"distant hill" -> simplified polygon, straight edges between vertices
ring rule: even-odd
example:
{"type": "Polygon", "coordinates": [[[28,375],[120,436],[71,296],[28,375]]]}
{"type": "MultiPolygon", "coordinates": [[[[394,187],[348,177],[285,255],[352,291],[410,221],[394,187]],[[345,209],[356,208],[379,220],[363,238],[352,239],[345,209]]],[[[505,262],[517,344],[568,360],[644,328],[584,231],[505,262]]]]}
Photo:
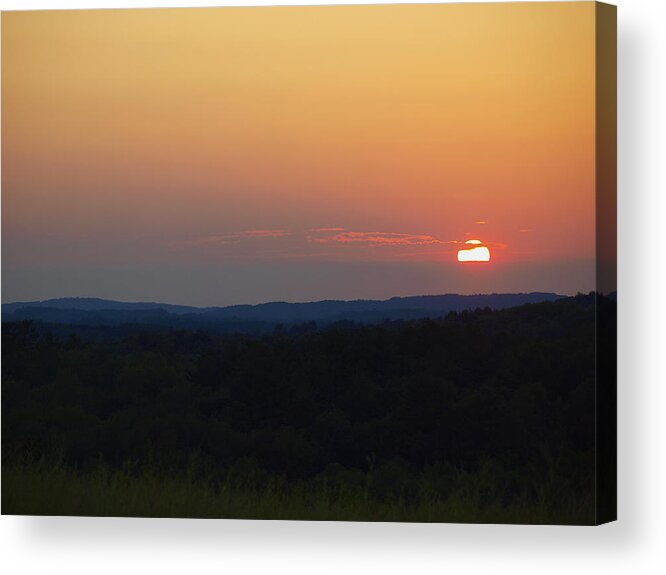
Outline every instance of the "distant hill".
{"type": "Polygon", "coordinates": [[[17,310],[25,308],[45,308],[63,310],[100,311],[118,311],[122,310],[126,311],[139,310],[164,310],[174,314],[199,312],[205,308],[148,302],[124,302],[97,298],[75,297],[67,297],[40,301],[18,302],[2,304],[2,313],[3,315],[12,313],[17,310]]]}
{"type": "Polygon", "coordinates": [[[533,292],[533,293],[469,295],[450,294],[404,297],[396,297],[386,300],[330,300],[302,303],[274,302],[254,305],[240,305],[204,308],[147,302],[123,302],[93,298],[65,298],[37,301],[2,304],[2,321],[32,320],[41,322],[80,325],[106,325],[111,326],[129,324],[156,325],[191,329],[222,328],[226,327],[240,331],[252,331],[259,326],[265,328],[279,324],[294,324],[308,322],[327,324],[342,321],[352,321],[362,323],[375,323],[387,320],[404,320],[443,316],[452,311],[481,308],[501,309],[531,303],[556,300],[565,297],[554,293],[533,292]]]}

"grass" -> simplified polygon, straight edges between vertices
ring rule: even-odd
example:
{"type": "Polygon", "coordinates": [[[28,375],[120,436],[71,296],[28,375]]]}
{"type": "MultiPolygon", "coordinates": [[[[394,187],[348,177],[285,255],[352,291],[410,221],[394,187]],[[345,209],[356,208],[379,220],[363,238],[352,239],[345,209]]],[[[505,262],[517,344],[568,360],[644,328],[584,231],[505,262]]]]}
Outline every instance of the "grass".
{"type": "Polygon", "coordinates": [[[324,484],[300,483],[291,486],[278,479],[270,479],[262,488],[249,488],[238,485],[230,480],[216,485],[186,476],[173,478],[161,477],[149,472],[137,475],[121,471],[111,472],[102,465],[87,474],[48,461],[27,459],[2,465],[2,514],[37,515],[204,518],[410,522],[559,524],[588,525],[593,523],[593,504],[590,496],[564,498],[549,504],[545,499],[535,502],[525,501],[508,505],[484,504],[474,494],[453,496],[445,499],[424,493],[414,503],[399,499],[381,501],[368,496],[367,489],[343,490],[324,484]]]}

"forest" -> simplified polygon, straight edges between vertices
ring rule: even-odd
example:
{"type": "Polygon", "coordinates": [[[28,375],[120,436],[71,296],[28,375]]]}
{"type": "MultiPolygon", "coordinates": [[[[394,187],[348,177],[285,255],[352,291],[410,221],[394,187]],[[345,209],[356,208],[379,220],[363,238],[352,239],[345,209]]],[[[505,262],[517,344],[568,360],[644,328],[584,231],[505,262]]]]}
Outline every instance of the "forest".
{"type": "MultiPolygon", "coordinates": [[[[2,324],[2,513],[7,514],[91,515],[405,521],[435,521],[594,524],[594,519],[596,334],[615,341],[616,302],[594,293],[498,310],[482,309],[448,313],[445,317],[362,325],[347,321],[319,328],[313,323],[278,327],[271,332],[256,335],[159,328],[123,331],[114,325],[109,337],[86,338],[81,331],[27,321],[2,324]]],[[[613,404],[614,384],[598,379],[599,401],[613,404]]]]}

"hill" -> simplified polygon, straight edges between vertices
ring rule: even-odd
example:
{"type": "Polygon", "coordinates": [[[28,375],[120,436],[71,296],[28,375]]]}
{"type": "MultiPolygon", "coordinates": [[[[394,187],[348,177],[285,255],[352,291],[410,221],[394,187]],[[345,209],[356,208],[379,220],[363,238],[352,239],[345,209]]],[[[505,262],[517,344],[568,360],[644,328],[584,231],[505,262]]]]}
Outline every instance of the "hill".
{"type": "Polygon", "coordinates": [[[323,324],[345,321],[361,323],[376,323],[388,320],[405,320],[441,317],[452,311],[459,311],[483,308],[498,310],[525,304],[556,300],[565,297],[554,293],[533,292],[532,293],[463,295],[455,294],[397,297],[386,300],[328,300],[302,303],[272,302],[254,305],[238,305],[223,307],[196,307],[147,302],[124,302],[94,298],[66,298],[26,302],[17,302],[2,305],[2,322],[28,320],[76,325],[101,325],[112,326],[130,324],[153,325],[193,329],[215,328],[219,329],[232,328],[237,331],[256,331],[259,327],[272,329],[277,324],[294,324],[308,322],[323,324]]]}

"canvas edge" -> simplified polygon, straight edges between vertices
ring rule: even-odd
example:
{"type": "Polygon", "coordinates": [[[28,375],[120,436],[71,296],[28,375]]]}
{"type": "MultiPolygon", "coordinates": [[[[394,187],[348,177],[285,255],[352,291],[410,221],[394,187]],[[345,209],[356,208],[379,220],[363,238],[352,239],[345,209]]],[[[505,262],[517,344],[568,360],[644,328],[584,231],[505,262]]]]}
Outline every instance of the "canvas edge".
{"type": "MultiPolygon", "coordinates": [[[[596,292],[606,295],[616,293],[617,287],[617,7],[596,1],[595,6],[595,113],[596,247],[596,292]]],[[[610,320],[597,314],[596,320],[595,411],[595,524],[599,525],[617,520],[617,317],[615,312],[610,320]]]]}

